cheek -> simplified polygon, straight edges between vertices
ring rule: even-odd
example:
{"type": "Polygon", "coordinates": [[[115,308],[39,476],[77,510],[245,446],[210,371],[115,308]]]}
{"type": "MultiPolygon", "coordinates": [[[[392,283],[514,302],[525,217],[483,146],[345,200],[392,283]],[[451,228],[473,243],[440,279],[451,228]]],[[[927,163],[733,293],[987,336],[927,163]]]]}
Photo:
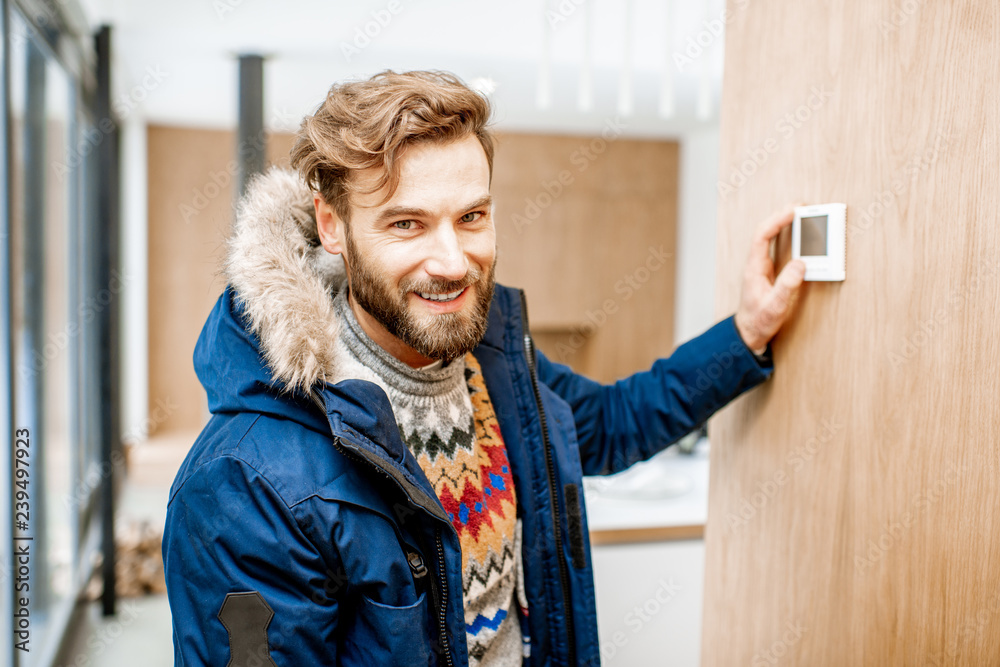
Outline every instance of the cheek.
{"type": "Polygon", "coordinates": [[[405,244],[392,244],[380,248],[375,251],[377,259],[373,264],[377,269],[381,278],[397,283],[401,280],[416,273],[420,267],[422,256],[417,247],[412,247],[405,244]]]}
{"type": "Polygon", "coordinates": [[[488,269],[492,264],[496,256],[496,241],[494,232],[490,231],[489,233],[485,233],[479,234],[466,245],[466,252],[478,264],[485,269],[488,269]]]}

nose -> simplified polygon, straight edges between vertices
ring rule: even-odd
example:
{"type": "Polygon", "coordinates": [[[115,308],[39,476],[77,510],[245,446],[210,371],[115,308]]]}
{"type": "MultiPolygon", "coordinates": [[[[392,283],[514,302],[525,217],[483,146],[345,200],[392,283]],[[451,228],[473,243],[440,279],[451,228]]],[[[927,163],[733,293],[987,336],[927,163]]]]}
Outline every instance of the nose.
{"type": "Polygon", "coordinates": [[[454,281],[462,280],[466,276],[469,266],[466,254],[454,229],[449,225],[441,225],[433,236],[429,239],[432,245],[430,257],[425,263],[425,270],[431,277],[454,281]]]}

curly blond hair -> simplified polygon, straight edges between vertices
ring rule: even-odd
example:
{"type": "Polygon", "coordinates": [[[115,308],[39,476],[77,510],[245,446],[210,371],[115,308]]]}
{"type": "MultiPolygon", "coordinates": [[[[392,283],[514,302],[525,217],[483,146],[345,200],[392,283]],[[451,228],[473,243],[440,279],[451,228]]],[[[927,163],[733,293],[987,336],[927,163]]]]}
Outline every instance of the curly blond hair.
{"type": "Polygon", "coordinates": [[[303,119],[291,155],[291,163],[310,187],[321,196],[347,222],[351,193],[370,194],[388,186],[384,202],[390,198],[399,184],[398,161],[407,146],[424,141],[448,142],[472,135],[479,140],[485,152],[492,177],[494,139],[489,127],[491,105],[487,98],[467,86],[454,74],[436,71],[414,71],[399,73],[386,70],[366,80],[334,84],[315,113],[303,119]],[[383,174],[370,189],[361,189],[351,178],[352,171],[378,167],[383,174]]]}

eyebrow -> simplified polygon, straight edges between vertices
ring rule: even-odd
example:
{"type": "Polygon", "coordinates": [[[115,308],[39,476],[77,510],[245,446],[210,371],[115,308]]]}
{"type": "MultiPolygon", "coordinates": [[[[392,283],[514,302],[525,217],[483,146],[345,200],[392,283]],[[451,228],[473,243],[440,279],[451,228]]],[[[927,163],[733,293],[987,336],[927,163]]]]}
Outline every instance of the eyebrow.
{"type": "MultiPolygon", "coordinates": [[[[384,222],[390,219],[406,217],[423,218],[431,217],[431,213],[426,210],[418,207],[394,206],[384,210],[377,216],[377,222],[384,222]]],[[[462,208],[466,212],[476,208],[488,207],[492,206],[493,200],[492,195],[485,195],[462,208]]]]}

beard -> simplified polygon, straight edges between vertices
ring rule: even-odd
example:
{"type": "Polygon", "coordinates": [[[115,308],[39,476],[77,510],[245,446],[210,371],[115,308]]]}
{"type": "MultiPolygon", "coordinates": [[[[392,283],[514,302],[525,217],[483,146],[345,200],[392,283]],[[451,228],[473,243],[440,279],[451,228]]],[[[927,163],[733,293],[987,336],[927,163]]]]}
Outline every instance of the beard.
{"type": "Polygon", "coordinates": [[[356,302],[391,334],[427,358],[449,362],[472,351],[480,342],[487,328],[489,310],[495,286],[495,260],[486,273],[473,265],[464,278],[457,281],[433,279],[423,281],[405,280],[394,290],[367,259],[358,251],[348,227],[346,244],[350,294],[356,302]],[[436,313],[422,318],[415,315],[409,307],[409,294],[413,292],[435,293],[439,294],[455,292],[468,287],[475,288],[475,297],[471,312],[436,313]]]}

